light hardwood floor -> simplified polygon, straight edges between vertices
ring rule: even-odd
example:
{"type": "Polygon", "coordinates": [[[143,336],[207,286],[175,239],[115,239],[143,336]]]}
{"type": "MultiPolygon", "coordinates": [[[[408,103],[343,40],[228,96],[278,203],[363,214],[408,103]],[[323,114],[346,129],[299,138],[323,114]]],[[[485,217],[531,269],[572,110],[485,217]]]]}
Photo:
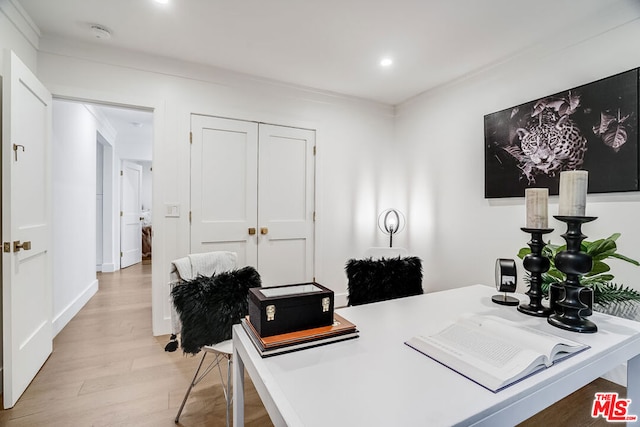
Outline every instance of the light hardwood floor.
{"type": "MultiPolygon", "coordinates": [[[[78,314],[55,338],[53,353],[13,409],[0,411],[0,426],[16,427],[29,426],[175,426],[174,417],[201,356],[185,356],[180,349],[174,352],[164,352],[164,346],[170,340],[168,336],[153,337],[151,325],[151,266],[140,263],[115,273],[98,274],[99,291],[78,314]]],[[[211,373],[194,388],[180,419],[181,426],[225,426],[225,403],[217,371],[211,373]]],[[[251,382],[247,379],[247,424],[254,426],[270,426],[271,422],[251,382]]]]}
{"type": "MultiPolygon", "coordinates": [[[[13,409],[0,411],[0,426],[14,427],[63,426],[67,427],[82,426],[175,426],[174,418],[200,356],[184,356],[180,350],[171,353],[163,351],[169,336],[153,337],[151,325],[151,265],[138,264],[115,273],[97,274],[100,284],[98,292],[54,340],[54,352],[13,409]]],[[[590,412],[595,392],[615,391],[624,397],[625,389],[605,380],[599,379],[523,423],[522,427],[551,426],[604,426],[609,425],[603,418],[591,419],[590,412]]],[[[187,427],[198,426],[223,426],[225,422],[225,403],[217,372],[211,372],[193,391],[180,419],[180,425],[187,427]]],[[[250,380],[246,379],[246,421],[249,426],[272,426],[271,422],[250,380]]]]}

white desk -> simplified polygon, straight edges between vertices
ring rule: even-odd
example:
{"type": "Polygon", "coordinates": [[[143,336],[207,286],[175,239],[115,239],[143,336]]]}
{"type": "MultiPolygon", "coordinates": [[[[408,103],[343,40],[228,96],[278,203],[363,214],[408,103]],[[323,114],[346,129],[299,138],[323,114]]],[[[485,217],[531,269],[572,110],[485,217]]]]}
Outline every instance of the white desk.
{"type": "MultiPolygon", "coordinates": [[[[581,334],[565,331],[548,325],[545,318],[531,317],[518,312],[515,307],[500,306],[490,301],[496,288],[480,285],[336,310],[358,326],[360,338],[262,359],[239,324],[234,327],[233,410],[234,426],[244,426],[244,368],[248,372],[275,426],[392,426],[513,425],[528,418],[622,363],[628,361],[628,398],[632,399],[628,414],[640,416],[640,356],[640,323],[596,313],[589,318],[599,326],[596,334],[581,334]],[[588,344],[591,348],[497,393],[493,393],[405,345],[404,341],[414,335],[433,332],[463,313],[493,314],[588,344]]],[[[528,302],[528,298],[520,295],[521,301],[528,302]]]]}

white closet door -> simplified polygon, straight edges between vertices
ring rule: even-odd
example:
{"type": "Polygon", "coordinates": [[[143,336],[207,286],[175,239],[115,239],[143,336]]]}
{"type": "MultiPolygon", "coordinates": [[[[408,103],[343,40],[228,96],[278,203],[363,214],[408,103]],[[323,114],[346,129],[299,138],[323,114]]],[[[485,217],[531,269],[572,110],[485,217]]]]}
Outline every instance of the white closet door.
{"type": "Polygon", "coordinates": [[[314,249],[315,157],[314,153],[315,139],[315,131],[279,126],[260,124],[259,139],[258,219],[259,229],[258,260],[260,273],[265,286],[294,283],[312,282],[314,275],[313,267],[314,249]]]}
{"type": "Polygon", "coordinates": [[[254,234],[257,224],[257,166],[258,124],[250,122],[196,115],[192,115],[191,178],[191,253],[197,253],[221,250],[233,251],[238,253],[238,266],[250,265],[258,268],[257,249],[257,234],[254,234]]]}

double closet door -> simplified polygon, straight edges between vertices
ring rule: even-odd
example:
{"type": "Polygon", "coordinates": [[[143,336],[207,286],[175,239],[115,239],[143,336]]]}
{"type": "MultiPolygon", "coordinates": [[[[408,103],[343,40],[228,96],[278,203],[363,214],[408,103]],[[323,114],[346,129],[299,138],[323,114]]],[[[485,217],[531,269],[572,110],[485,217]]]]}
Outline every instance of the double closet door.
{"type": "Polygon", "coordinates": [[[249,265],[255,267],[261,275],[264,286],[312,281],[314,276],[315,132],[311,130],[199,115],[191,115],[191,253],[197,253],[222,250],[237,252],[239,266],[249,265]]]}

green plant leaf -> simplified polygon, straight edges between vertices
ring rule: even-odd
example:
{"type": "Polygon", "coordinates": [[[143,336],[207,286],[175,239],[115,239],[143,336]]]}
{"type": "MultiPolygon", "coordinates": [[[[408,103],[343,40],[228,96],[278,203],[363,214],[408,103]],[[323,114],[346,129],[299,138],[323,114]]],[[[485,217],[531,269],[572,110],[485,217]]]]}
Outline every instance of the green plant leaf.
{"type": "Polygon", "coordinates": [[[616,241],[621,235],[621,233],[615,233],[613,234],[609,237],[607,238],[610,240],[616,241]]]}
{"type": "Polygon", "coordinates": [[[585,274],[586,277],[593,276],[609,271],[610,271],[610,269],[609,265],[601,261],[594,260],[593,263],[592,269],[589,273],[585,274]]]}
{"type": "Polygon", "coordinates": [[[562,246],[554,244],[553,244],[550,242],[548,242],[546,246],[546,248],[547,248],[553,252],[553,253],[557,253],[559,248],[562,246]]]}
{"type": "Polygon", "coordinates": [[[627,286],[612,284],[614,283],[603,283],[595,285],[591,288],[594,290],[594,302],[601,305],[605,306],[612,303],[635,301],[640,301],[640,292],[627,286]]]}
{"type": "Polygon", "coordinates": [[[566,278],[564,274],[560,271],[554,268],[555,269],[551,269],[545,274],[555,280],[553,281],[556,282],[560,282],[565,280],[566,278]]]}
{"type": "Polygon", "coordinates": [[[623,255],[618,253],[614,253],[614,254],[609,255],[613,258],[619,259],[627,262],[637,266],[640,266],[640,263],[637,261],[633,259],[627,257],[623,255]]]}
{"type": "Polygon", "coordinates": [[[518,253],[517,255],[520,259],[524,259],[525,256],[531,253],[531,249],[529,248],[521,248],[518,253]]]}
{"type": "Polygon", "coordinates": [[[554,257],[555,255],[555,254],[552,249],[546,246],[545,246],[542,251],[542,254],[547,257],[554,257]]]}
{"type": "Polygon", "coordinates": [[[596,259],[604,259],[610,254],[615,252],[617,248],[615,241],[607,239],[602,239],[592,242],[586,245],[586,253],[590,255],[596,259]]]}
{"type": "Polygon", "coordinates": [[[544,296],[545,300],[549,298],[549,288],[550,284],[548,283],[544,283],[544,281],[541,285],[541,291],[544,296]]]}
{"type": "Polygon", "coordinates": [[[581,284],[584,285],[589,285],[605,283],[610,282],[614,277],[613,275],[609,274],[601,274],[603,275],[599,275],[590,277],[586,277],[586,276],[581,279],[581,284]]]}

